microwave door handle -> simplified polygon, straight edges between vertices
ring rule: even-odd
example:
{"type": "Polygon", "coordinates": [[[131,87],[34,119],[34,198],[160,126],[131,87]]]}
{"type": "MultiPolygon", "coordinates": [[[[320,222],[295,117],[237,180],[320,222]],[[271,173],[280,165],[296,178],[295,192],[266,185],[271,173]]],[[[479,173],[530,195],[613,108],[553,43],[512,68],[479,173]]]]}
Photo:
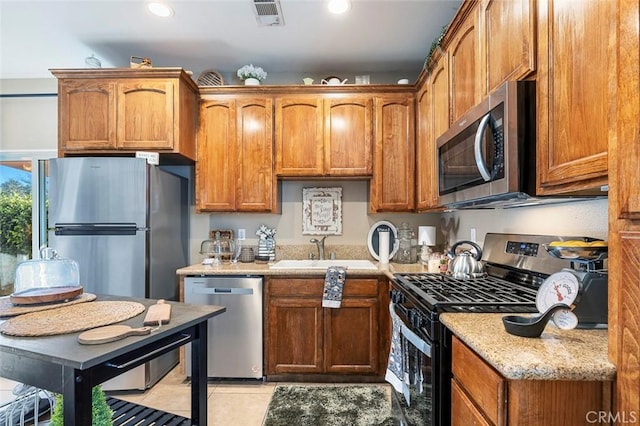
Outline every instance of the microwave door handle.
{"type": "Polygon", "coordinates": [[[491,181],[491,177],[483,158],[481,149],[482,147],[483,136],[486,129],[489,124],[491,117],[490,112],[482,118],[475,136],[474,148],[474,152],[476,164],[481,175],[483,179],[487,182],[491,181]]]}

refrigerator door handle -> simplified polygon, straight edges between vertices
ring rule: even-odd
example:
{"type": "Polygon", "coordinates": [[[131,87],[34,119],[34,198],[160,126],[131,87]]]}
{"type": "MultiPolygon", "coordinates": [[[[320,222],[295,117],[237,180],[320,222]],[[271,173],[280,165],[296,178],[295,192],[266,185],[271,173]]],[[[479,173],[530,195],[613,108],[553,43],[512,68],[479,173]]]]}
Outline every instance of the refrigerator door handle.
{"type": "Polygon", "coordinates": [[[104,224],[63,224],[56,224],[54,229],[55,231],[55,235],[64,236],[91,235],[135,235],[138,230],[136,223],[104,224]]]}

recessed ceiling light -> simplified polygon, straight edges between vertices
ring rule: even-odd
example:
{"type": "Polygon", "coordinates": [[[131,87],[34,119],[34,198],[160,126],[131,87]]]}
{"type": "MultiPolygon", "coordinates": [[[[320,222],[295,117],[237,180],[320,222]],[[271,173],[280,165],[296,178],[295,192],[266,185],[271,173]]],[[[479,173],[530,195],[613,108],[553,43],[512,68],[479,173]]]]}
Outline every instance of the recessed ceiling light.
{"type": "Polygon", "coordinates": [[[161,17],[171,17],[174,13],[173,9],[167,5],[163,3],[157,2],[148,2],[147,5],[148,10],[155,15],[161,17]]]}
{"type": "Polygon", "coordinates": [[[327,5],[328,9],[331,13],[338,14],[346,13],[350,8],[351,4],[350,0],[329,0],[327,5]]]}

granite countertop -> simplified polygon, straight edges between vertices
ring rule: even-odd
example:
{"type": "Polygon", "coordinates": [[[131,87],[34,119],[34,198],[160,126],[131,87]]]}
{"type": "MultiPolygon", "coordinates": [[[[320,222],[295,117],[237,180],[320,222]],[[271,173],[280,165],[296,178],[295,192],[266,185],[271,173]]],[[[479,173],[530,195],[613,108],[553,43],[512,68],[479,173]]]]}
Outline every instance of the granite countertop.
{"type": "Polygon", "coordinates": [[[502,322],[503,314],[463,313],[442,313],[439,318],[456,336],[471,348],[506,378],[513,380],[559,380],[582,381],[612,381],[615,377],[615,367],[608,359],[607,336],[608,330],[562,330],[550,323],[539,338],[524,338],[507,333],[502,322]]]}
{"type": "MultiPolygon", "coordinates": [[[[295,275],[324,276],[326,272],[322,269],[270,269],[269,264],[245,263],[238,263],[234,264],[226,264],[214,266],[210,265],[196,264],[180,268],[175,272],[179,275],[251,275],[278,276],[295,275]]],[[[426,266],[419,263],[411,264],[401,264],[391,263],[384,266],[375,261],[371,262],[378,267],[376,270],[359,269],[347,269],[347,276],[360,276],[385,275],[389,278],[392,278],[394,273],[416,273],[427,272],[426,266]]],[[[336,265],[340,265],[340,259],[335,259],[336,265]]]]}

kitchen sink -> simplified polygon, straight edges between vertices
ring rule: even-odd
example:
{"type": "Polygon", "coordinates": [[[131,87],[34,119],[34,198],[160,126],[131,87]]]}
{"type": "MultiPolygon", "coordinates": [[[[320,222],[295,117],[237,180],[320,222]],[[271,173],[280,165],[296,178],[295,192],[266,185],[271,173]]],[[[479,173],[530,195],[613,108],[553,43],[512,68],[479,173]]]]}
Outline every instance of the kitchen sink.
{"type": "Polygon", "coordinates": [[[351,269],[355,269],[378,270],[377,266],[368,260],[347,260],[343,259],[327,260],[313,260],[310,259],[306,260],[281,260],[270,266],[270,269],[325,269],[330,266],[342,266],[351,269]]]}

